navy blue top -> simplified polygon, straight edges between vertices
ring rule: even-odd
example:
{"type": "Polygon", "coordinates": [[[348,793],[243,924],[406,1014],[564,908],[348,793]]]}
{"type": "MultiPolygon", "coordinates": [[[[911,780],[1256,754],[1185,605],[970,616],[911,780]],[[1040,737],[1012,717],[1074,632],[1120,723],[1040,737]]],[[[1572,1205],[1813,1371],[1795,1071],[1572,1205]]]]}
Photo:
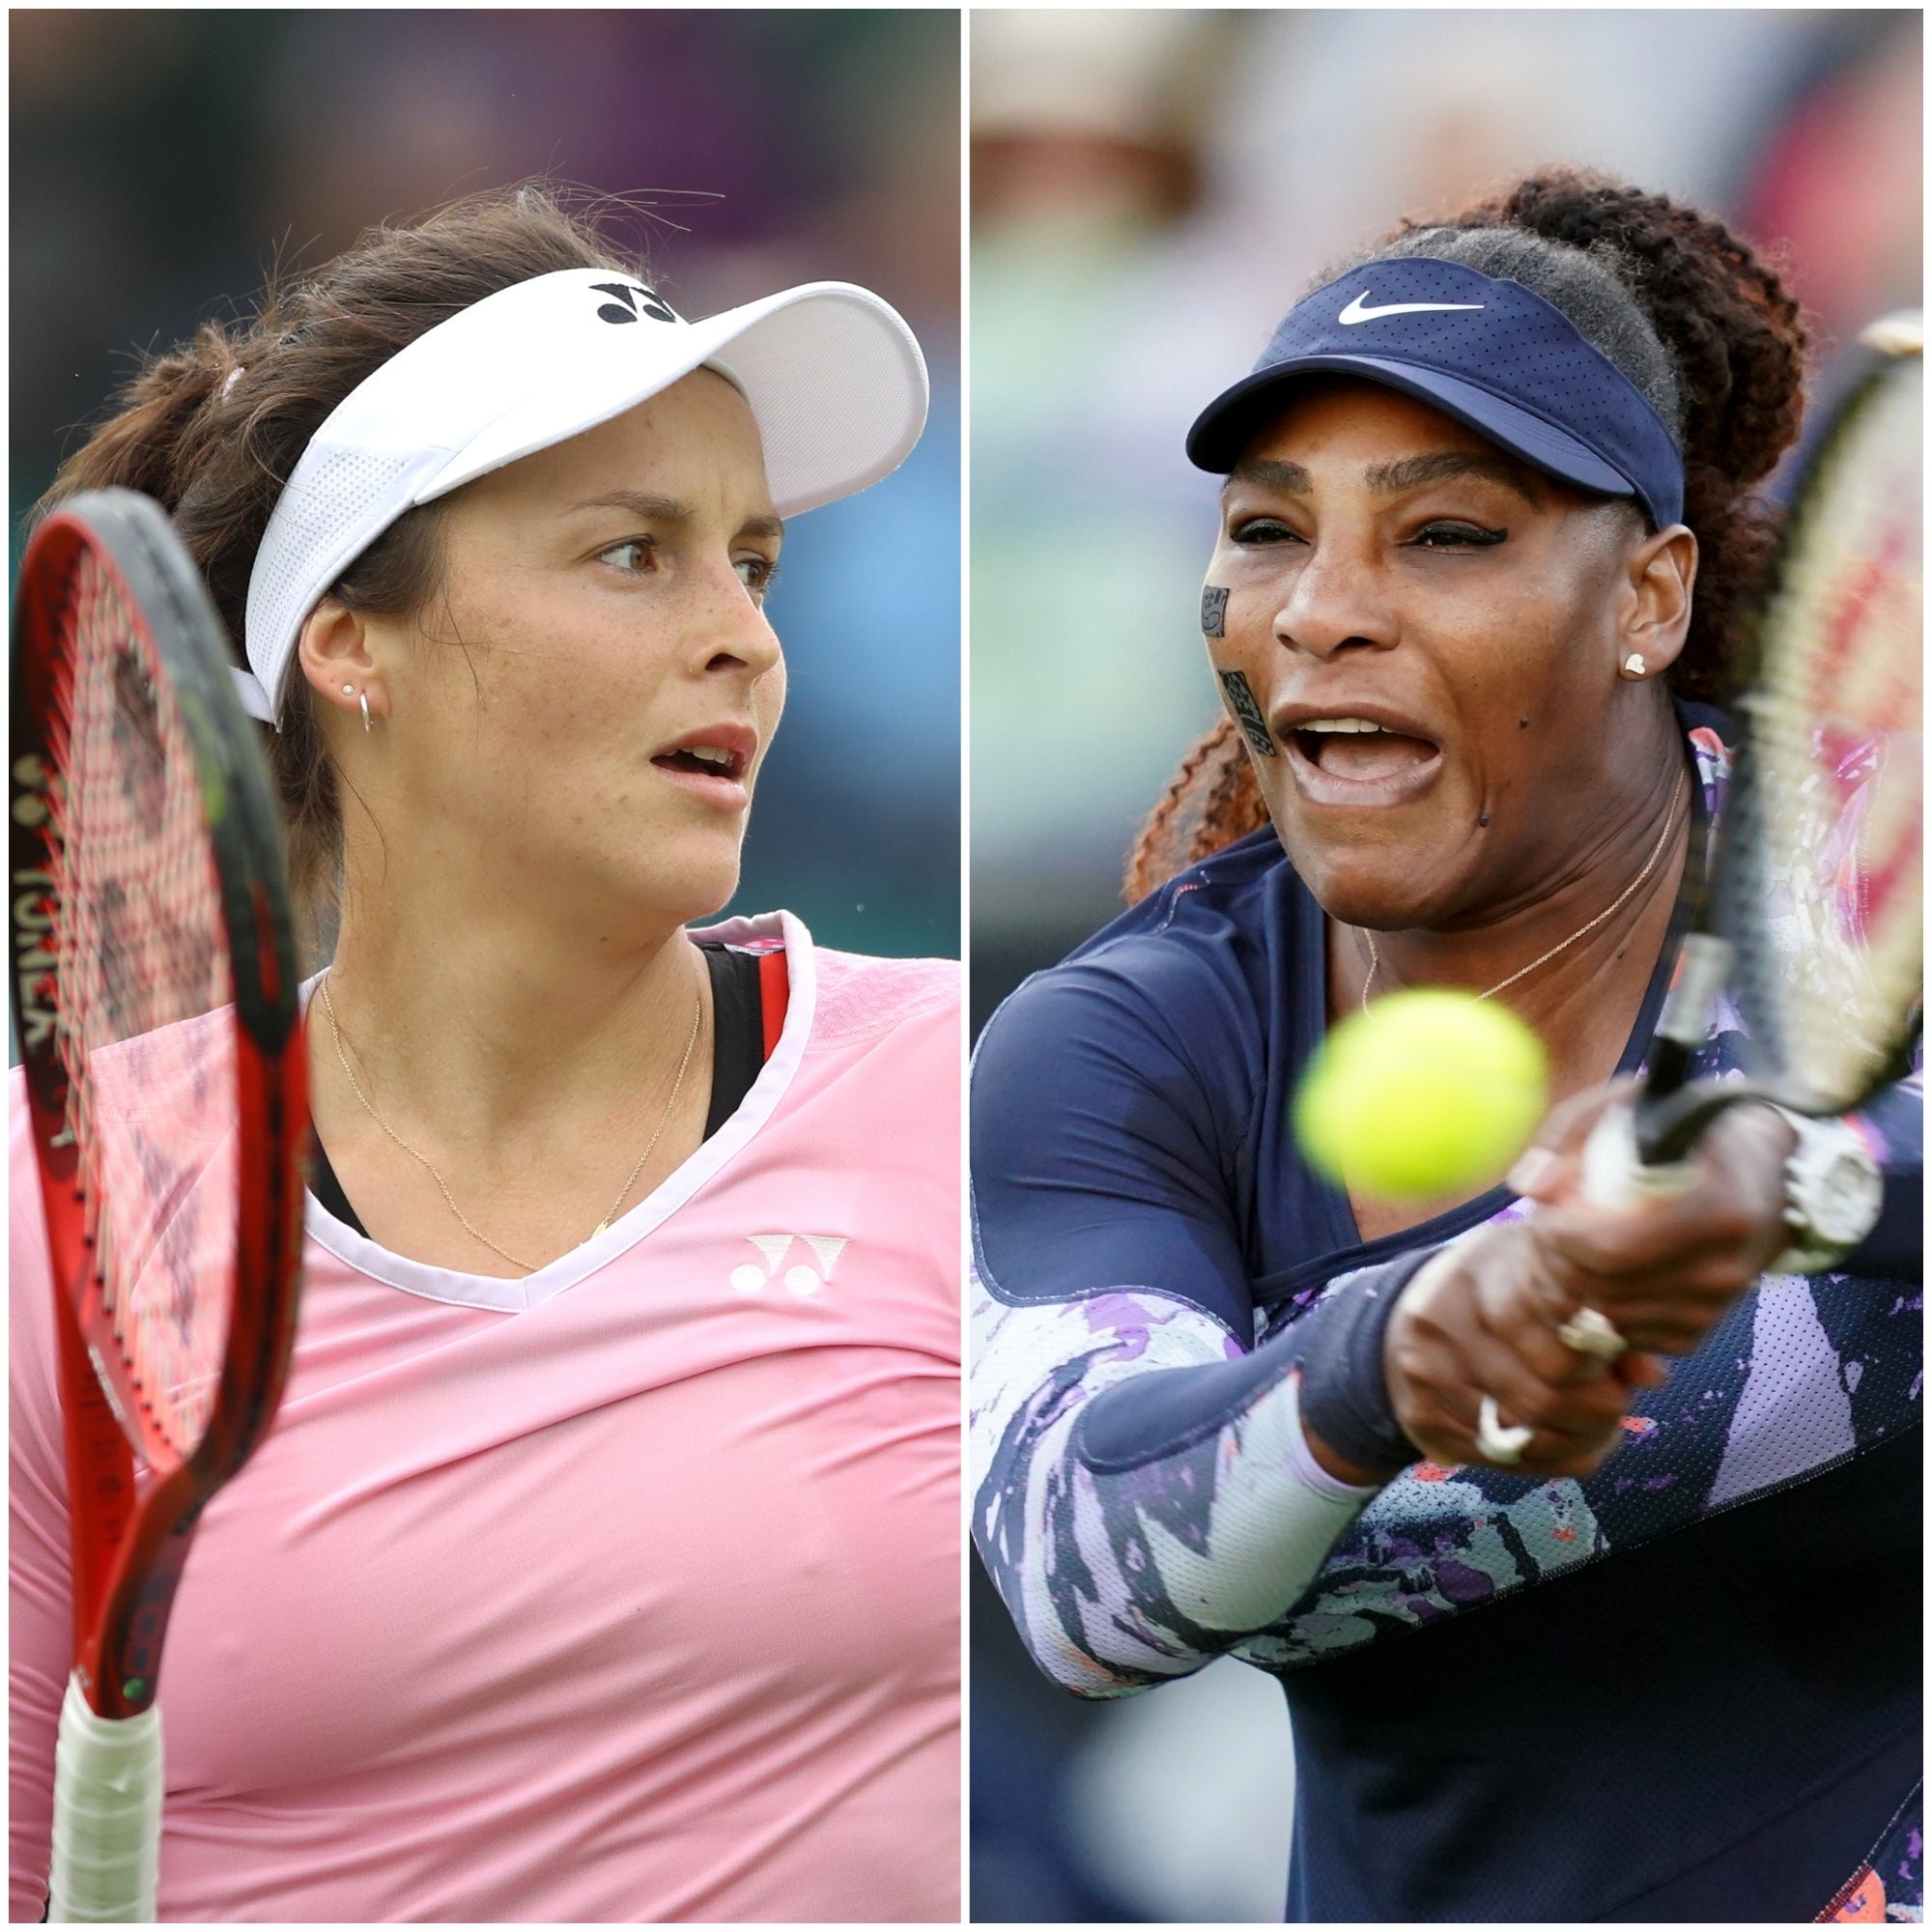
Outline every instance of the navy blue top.
{"type": "MultiPolygon", "coordinates": [[[[1888,1172],[1887,1214],[1857,1256],[1757,1312],[1762,1286],[1742,1299],[1664,1386],[1634,1404],[1633,1438],[1582,1484],[1420,1464],[1381,1491],[1258,1654],[1287,1687],[1299,1759],[1289,1918],[1325,1919],[1811,1918],[1867,1856],[1894,1857],[1893,1902],[1918,1882],[1915,1810],[1919,1713],[1918,1317],[1922,1263],[1921,1103],[1915,1080],[1867,1110],[1888,1172]]],[[[977,1272],[1001,1305],[1078,1304],[1125,1287],[1210,1314],[1233,1337],[1227,1362],[1114,1381],[1083,1410],[1074,1446],[1091,1468],[1120,1468],[1203,1441],[1346,1295],[1316,1305],[1338,1276],[1407,1274],[1418,1253],[1516,1207],[1502,1187],[1423,1225],[1364,1243],[1345,1194],[1308,1169],[1291,1133],[1289,1098],[1326,1024],[1325,918],[1266,829],[1178,877],[1014,995],[988,1025],[975,1059],[973,1130],[977,1272]]],[[[1701,830],[1723,793],[1718,717],[1686,706],[1701,830]]],[[[1620,1065],[1641,1065],[1675,946],[1666,946],[1620,1065]]],[[[1206,1464],[1175,1482],[1169,1528],[1179,1535],[1215,1477],[1206,1464]]],[[[1697,1070],[1737,1065],[1744,1046],[1731,1014],[1697,1070]]],[[[1028,1479],[1021,1451],[1002,1451],[987,1481],[1017,1494],[1028,1479]]]]}

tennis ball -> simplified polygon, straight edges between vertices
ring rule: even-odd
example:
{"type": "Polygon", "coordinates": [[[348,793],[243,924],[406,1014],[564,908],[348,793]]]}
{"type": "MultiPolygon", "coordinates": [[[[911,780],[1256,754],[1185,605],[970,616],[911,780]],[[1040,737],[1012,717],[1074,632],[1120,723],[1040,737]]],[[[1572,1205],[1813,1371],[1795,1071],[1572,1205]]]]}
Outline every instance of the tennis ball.
{"type": "Polygon", "coordinates": [[[1295,1133],[1310,1163],[1331,1179],[1366,1196],[1390,1202],[1419,1200],[1491,1184],[1508,1171],[1545,1114],[1548,1098],[1548,1058],[1537,1037],[1510,1009],[1457,991],[1414,988],[1390,994],[1333,1028],[1311,1060],[1294,1101],[1295,1133]]]}

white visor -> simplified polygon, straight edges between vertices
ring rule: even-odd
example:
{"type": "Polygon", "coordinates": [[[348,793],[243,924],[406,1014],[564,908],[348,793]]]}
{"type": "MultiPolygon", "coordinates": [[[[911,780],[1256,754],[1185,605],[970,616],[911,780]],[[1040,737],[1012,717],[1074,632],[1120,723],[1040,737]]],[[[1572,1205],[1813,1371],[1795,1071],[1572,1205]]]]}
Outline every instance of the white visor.
{"type": "Polygon", "coordinates": [[[906,323],[880,298],[847,283],[805,284],[695,324],[682,320],[646,285],[605,269],[560,270],[507,288],[438,325],[384,362],[332,412],[305,448],[268,524],[250,577],[243,641],[253,675],[236,673],[250,713],[270,723],[287,696],[286,677],[305,617],[339,577],[400,516],[494,469],[591,429],[644,401],[702,365],[725,374],[746,396],[760,431],[767,477],[778,513],[790,516],[863,490],[898,467],[924,425],[928,386],[922,354],[906,323]]]}

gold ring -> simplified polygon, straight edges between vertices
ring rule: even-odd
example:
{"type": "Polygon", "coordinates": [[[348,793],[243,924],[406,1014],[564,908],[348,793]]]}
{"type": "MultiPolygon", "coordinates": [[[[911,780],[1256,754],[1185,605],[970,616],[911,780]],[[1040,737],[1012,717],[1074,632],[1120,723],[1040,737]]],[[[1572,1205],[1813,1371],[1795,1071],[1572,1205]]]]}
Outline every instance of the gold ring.
{"type": "Polygon", "coordinates": [[[1607,1363],[1615,1360],[1627,1351],[1629,1346],[1611,1322],[1595,1309],[1586,1306],[1580,1308],[1555,1330],[1559,1338],[1572,1351],[1596,1357],[1607,1363]]]}

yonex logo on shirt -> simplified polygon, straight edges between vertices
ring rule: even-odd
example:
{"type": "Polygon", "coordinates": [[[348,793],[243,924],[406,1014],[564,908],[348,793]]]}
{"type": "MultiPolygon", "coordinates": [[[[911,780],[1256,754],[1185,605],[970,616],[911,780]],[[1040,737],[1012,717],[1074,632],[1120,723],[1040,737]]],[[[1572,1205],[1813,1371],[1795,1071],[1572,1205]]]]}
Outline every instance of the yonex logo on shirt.
{"type": "Polygon", "coordinates": [[[745,1262],[732,1269],[728,1284],[740,1293],[755,1293],[775,1280],[794,1294],[803,1297],[814,1296],[831,1278],[836,1265],[850,1237],[814,1235],[769,1234],[746,1237],[763,1257],[763,1265],[745,1262]],[[780,1269],[794,1242],[804,1242],[817,1262],[816,1269],[801,1260],[780,1269]]]}
{"type": "Polygon", "coordinates": [[[676,322],[676,316],[655,292],[641,284],[614,282],[590,285],[594,292],[615,298],[613,301],[600,305],[596,312],[599,318],[611,324],[632,324],[639,320],[640,314],[661,322],[676,322]]]}

